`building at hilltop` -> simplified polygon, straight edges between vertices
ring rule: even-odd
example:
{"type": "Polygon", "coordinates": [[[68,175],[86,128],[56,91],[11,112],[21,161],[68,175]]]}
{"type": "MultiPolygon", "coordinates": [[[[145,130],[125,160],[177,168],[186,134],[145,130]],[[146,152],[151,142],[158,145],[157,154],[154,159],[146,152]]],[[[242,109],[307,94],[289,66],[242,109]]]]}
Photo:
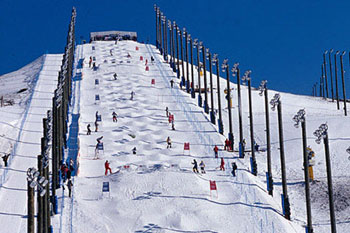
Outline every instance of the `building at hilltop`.
{"type": "Polygon", "coordinates": [[[91,32],[90,35],[90,42],[93,41],[107,41],[126,40],[130,40],[137,41],[137,34],[136,32],[118,31],[104,31],[100,32],[91,32]]]}

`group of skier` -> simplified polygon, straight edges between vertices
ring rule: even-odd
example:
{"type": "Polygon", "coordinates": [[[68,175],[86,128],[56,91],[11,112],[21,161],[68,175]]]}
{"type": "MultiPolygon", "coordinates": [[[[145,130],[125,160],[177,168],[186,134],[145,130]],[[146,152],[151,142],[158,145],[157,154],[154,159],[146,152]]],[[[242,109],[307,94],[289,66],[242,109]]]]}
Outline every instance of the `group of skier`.
{"type": "MultiPolygon", "coordinates": [[[[94,121],[95,127],[95,132],[98,132],[99,127],[99,123],[97,122],[101,121],[101,115],[98,114],[98,111],[96,111],[95,118],[95,123],[94,121]]],[[[112,118],[113,122],[117,122],[117,115],[115,111],[113,111],[112,116],[112,118]]],[[[91,127],[90,122],[87,126],[87,135],[91,135],[91,127]]]]}
{"type": "MultiPolygon", "coordinates": [[[[195,158],[192,163],[193,165],[193,172],[195,173],[199,173],[198,168],[198,164],[195,158]]],[[[202,175],[203,174],[207,173],[205,171],[205,165],[203,161],[201,161],[199,165],[202,175]]]]}
{"type": "Polygon", "coordinates": [[[63,181],[63,185],[62,186],[63,190],[65,190],[65,187],[64,186],[67,180],[68,194],[70,198],[71,196],[71,195],[73,183],[71,179],[72,173],[74,170],[74,162],[71,158],[69,161],[69,164],[64,164],[66,163],[61,162],[60,173],[61,171],[61,176],[63,181]]]}
{"type": "MultiPolygon", "coordinates": [[[[234,150],[233,149],[231,145],[234,143],[232,142],[228,139],[226,139],[224,145],[224,150],[230,151],[234,150]]],[[[169,119],[169,120],[172,124],[172,129],[175,130],[174,125],[174,120],[172,116],[170,119],[171,114],[168,107],[165,108],[166,115],[169,119]]],[[[195,158],[192,163],[193,165],[193,172],[198,173],[199,173],[198,168],[198,164],[195,158]]],[[[232,169],[231,174],[236,177],[237,164],[234,162],[232,162],[232,169]]],[[[220,165],[219,167],[221,171],[225,171],[225,163],[224,158],[221,158],[220,165]]],[[[205,174],[205,165],[203,161],[202,160],[199,164],[200,169],[202,174],[205,174]]],[[[213,149],[215,157],[216,158],[218,158],[219,147],[216,144],[213,149]]],[[[170,137],[167,137],[166,144],[167,142],[167,149],[171,148],[172,147],[172,143],[170,137]]],[[[173,88],[174,82],[174,80],[170,80],[171,88],[173,88]]],[[[245,144],[245,139],[244,142],[245,144]]]]}
{"type": "MultiPolygon", "coordinates": [[[[203,160],[198,164],[195,158],[192,163],[193,165],[193,172],[199,173],[198,165],[200,169],[200,173],[205,174],[205,164],[203,160]]],[[[165,110],[167,115],[165,116],[169,118],[169,122],[172,126],[172,130],[175,130],[174,122],[174,118],[172,117],[167,106],[165,110]]],[[[224,145],[224,150],[231,151],[233,150],[232,146],[233,142],[226,138],[224,145]]],[[[104,164],[105,168],[105,175],[112,172],[109,161],[107,159],[104,164]]],[[[225,172],[225,163],[224,158],[221,158],[220,163],[220,170],[225,172]]],[[[231,164],[232,166],[232,170],[231,172],[234,177],[236,174],[237,166],[235,162],[231,164]]],[[[167,149],[172,148],[172,142],[169,135],[166,140],[167,145],[167,149]]],[[[216,144],[213,149],[216,158],[218,158],[219,147],[216,144]]],[[[95,128],[95,132],[98,132],[98,112],[96,112],[95,128]]],[[[91,69],[91,64],[95,70],[96,66],[93,61],[92,57],[90,57],[89,66],[91,69]]],[[[117,115],[113,110],[112,117],[113,122],[117,122],[117,115]]],[[[103,136],[97,138],[97,142],[96,149],[97,151],[97,146],[101,143],[103,136]]],[[[134,100],[135,92],[132,90],[130,94],[130,100],[134,100]]],[[[87,126],[87,135],[91,135],[90,123],[87,126]]],[[[171,88],[173,88],[175,83],[172,78],[170,81],[171,88]]],[[[136,146],[132,150],[132,154],[136,154],[136,146]]],[[[114,80],[117,80],[117,73],[113,74],[114,80]]],[[[131,56],[128,52],[127,58],[131,58],[131,56]]],[[[151,57],[152,64],[155,58],[151,57]]],[[[110,51],[111,56],[113,56],[112,49],[110,51]]],[[[257,149],[259,148],[254,148],[257,149]]]]}
{"type": "MultiPolygon", "coordinates": [[[[89,68],[91,68],[95,71],[96,71],[98,67],[96,65],[95,60],[96,59],[91,56],[90,55],[89,62],[89,68]]],[[[99,128],[99,121],[101,121],[101,117],[98,113],[98,111],[96,111],[96,116],[94,124],[95,126],[95,132],[98,132],[99,128]]],[[[98,154],[99,148],[101,145],[103,136],[102,136],[96,139],[97,143],[95,149],[95,158],[98,154]]],[[[107,175],[109,170],[111,174],[112,172],[110,166],[110,164],[108,160],[106,160],[105,165],[105,175],[107,175]]],[[[112,120],[116,123],[118,114],[114,111],[113,110],[112,116],[112,120]]],[[[91,135],[91,126],[89,123],[87,126],[87,135],[91,135]]],[[[130,100],[134,100],[134,97],[136,93],[132,90],[130,94],[130,100]]],[[[118,80],[117,79],[118,76],[116,72],[113,75],[114,80],[118,80]]],[[[132,150],[133,155],[134,153],[135,155],[137,150],[135,146],[132,150]]],[[[169,137],[168,136],[168,141],[169,139],[168,146],[169,144],[171,149],[171,141],[169,137]]],[[[130,59],[131,57],[130,52],[129,54],[128,52],[126,57],[130,59]]],[[[113,56],[113,49],[109,50],[111,56],[113,56]]],[[[151,57],[151,61],[153,64],[154,60],[153,56],[151,56],[151,57]]],[[[172,129],[175,130],[174,126],[174,122],[172,122],[172,129]]],[[[66,170],[63,166],[62,170],[66,172],[66,170]]],[[[147,65],[148,61],[146,58],[146,62],[145,65],[147,65]]],[[[114,44],[117,44],[117,40],[116,43],[114,44]]]]}
{"type": "Polygon", "coordinates": [[[169,123],[171,123],[171,126],[172,130],[175,130],[174,116],[170,113],[168,108],[167,106],[165,110],[166,112],[166,116],[169,120],[169,123]],[[171,116],[173,117],[170,117],[171,116]]]}
{"type": "MultiPolygon", "coordinates": [[[[195,158],[192,163],[193,165],[193,172],[195,173],[199,173],[198,168],[198,164],[195,158]]],[[[232,162],[232,169],[231,173],[234,177],[236,176],[237,164],[234,162],[232,162]]],[[[199,164],[200,169],[202,174],[205,174],[205,165],[203,161],[202,160],[199,164]]],[[[225,163],[224,158],[221,158],[220,167],[220,171],[225,171],[225,163]]]]}

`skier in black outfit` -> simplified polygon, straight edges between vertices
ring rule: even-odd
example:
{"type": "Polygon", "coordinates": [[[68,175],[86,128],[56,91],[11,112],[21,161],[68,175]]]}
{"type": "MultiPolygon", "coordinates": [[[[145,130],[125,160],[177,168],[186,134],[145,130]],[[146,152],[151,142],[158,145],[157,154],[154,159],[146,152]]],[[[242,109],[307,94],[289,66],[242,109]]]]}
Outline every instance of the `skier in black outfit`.
{"type": "Polygon", "coordinates": [[[133,100],[135,93],[133,90],[130,94],[131,94],[130,100],[133,100]]]}
{"type": "Polygon", "coordinates": [[[4,162],[4,166],[7,167],[8,165],[8,159],[10,155],[10,153],[8,153],[4,154],[4,156],[2,158],[4,162]]]}
{"type": "Polygon", "coordinates": [[[169,117],[169,113],[168,108],[167,106],[165,110],[166,112],[166,116],[169,117]]]}
{"type": "Polygon", "coordinates": [[[103,138],[103,136],[100,137],[96,139],[97,141],[97,143],[101,143],[101,141],[103,138]]]}
{"type": "Polygon", "coordinates": [[[91,135],[91,128],[90,130],[91,125],[89,123],[87,126],[87,135],[91,135]]]}
{"type": "Polygon", "coordinates": [[[236,174],[237,166],[235,162],[233,162],[232,165],[232,171],[231,172],[234,177],[236,176],[236,174]]]}
{"type": "Polygon", "coordinates": [[[167,141],[167,149],[172,147],[172,143],[170,138],[169,135],[166,141],[167,141]]]}
{"type": "Polygon", "coordinates": [[[255,143],[254,147],[256,152],[259,152],[259,148],[260,146],[255,142],[253,143],[255,143]]]}
{"type": "Polygon", "coordinates": [[[198,170],[198,165],[196,160],[194,159],[192,163],[194,165],[193,168],[193,172],[198,173],[199,173],[198,170]]]}
{"type": "Polygon", "coordinates": [[[174,82],[173,80],[170,81],[171,87],[172,88],[173,88],[174,82]]]}

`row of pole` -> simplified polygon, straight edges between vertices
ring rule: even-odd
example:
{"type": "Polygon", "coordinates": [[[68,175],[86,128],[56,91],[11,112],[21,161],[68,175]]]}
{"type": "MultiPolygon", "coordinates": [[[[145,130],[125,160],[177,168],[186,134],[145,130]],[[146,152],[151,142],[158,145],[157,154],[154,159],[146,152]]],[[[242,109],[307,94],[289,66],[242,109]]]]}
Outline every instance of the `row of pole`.
{"type": "Polygon", "coordinates": [[[52,191],[54,206],[54,213],[57,214],[57,200],[56,191],[60,186],[60,167],[64,160],[64,150],[67,146],[66,136],[68,131],[68,109],[71,101],[72,91],[72,75],[74,58],[75,40],[75,30],[76,10],[77,9],[73,8],[68,34],[67,41],[67,45],[66,45],[61,68],[61,71],[59,72],[58,83],[57,87],[54,93],[52,109],[53,117],[53,127],[52,150],[52,167],[53,171],[52,184],[52,191]]]}
{"type": "Polygon", "coordinates": [[[48,233],[52,232],[52,228],[50,220],[51,213],[58,214],[58,207],[56,191],[60,186],[60,168],[64,159],[64,150],[67,146],[66,136],[68,129],[68,110],[71,102],[72,92],[72,82],[75,42],[75,32],[76,10],[77,9],[73,8],[68,32],[67,41],[61,67],[58,78],[58,84],[57,88],[54,92],[54,96],[52,100],[52,110],[47,111],[47,117],[43,119],[43,124],[44,134],[41,140],[41,153],[38,157],[38,168],[29,168],[27,172],[28,190],[28,216],[27,233],[34,233],[34,189],[36,186],[38,191],[37,200],[37,233],[48,233]],[[52,159],[51,196],[50,193],[50,186],[48,183],[50,179],[49,174],[49,158],[50,148],[52,155],[52,159]]]}
{"type": "MultiPolygon", "coordinates": [[[[224,129],[223,125],[220,95],[220,86],[219,81],[220,73],[219,60],[216,54],[212,55],[199,39],[193,39],[185,28],[181,31],[176,22],[167,21],[166,18],[157,6],[155,6],[156,22],[156,45],[165,61],[168,61],[170,56],[170,61],[169,63],[173,71],[177,73],[177,78],[181,79],[180,86],[185,88],[186,92],[191,93],[191,97],[195,99],[197,91],[198,105],[204,108],[205,113],[210,114],[211,123],[216,124],[216,114],[214,103],[214,96],[213,85],[214,81],[213,76],[213,65],[217,67],[216,72],[217,77],[218,99],[218,116],[219,118],[217,122],[220,134],[224,134],[224,129]],[[207,61],[208,59],[210,88],[208,88],[207,73],[207,61]],[[197,66],[197,79],[195,82],[194,71],[194,66],[195,62],[197,66]],[[201,75],[202,73],[204,77],[204,84],[202,88],[201,75]],[[210,107],[208,92],[210,89],[210,107]],[[196,49],[195,53],[192,49],[196,49]],[[203,56],[199,56],[201,52],[203,56]],[[204,101],[202,95],[204,93],[204,101]]],[[[227,61],[222,64],[222,70],[227,73],[227,97],[229,116],[229,120],[230,124],[228,137],[232,148],[234,143],[232,122],[232,118],[230,98],[229,67],[227,61]]],[[[241,140],[240,144],[244,144],[241,140]]]]}
{"type": "Polygon", "coordinates": [[[51,121],[52,117],[50,109],[47,113],[47,117],[43,119],[43,136],[41,139],[41,154],[37,158],[38,168],[29,168],[27,172],[27,176],[28,190],[27,188],[28,204],[27,212],[28,214],[27,231],[33,233],[34,233],[34,214],[35,210],[34,205],[34,198],[35,194],[34,190],[36,186],[38,192],[37,199],[37,232],[49,233],[53,231],[50,220],[51,212],[50,191],[48,183],[49,181],[49,158],[50,142],[52,135],[52,128],[51,121]]]}
{"type": "MultiPolygon", "coordinates": [[[[343,51],[341,54],[339,50],[335,52],[333,57],[334,65],[334,71],[332,64],[332,57],[333,49],[329,49],[323,53],[323,62],[321,66],[321,74],[319,82],[314,83],[312,87],[312,96],[317,96],[322,97],[325,99],[332,99],[332,102],[336,101],[338,111],[340,108],[340,102],[342,101],[344,105],[343,108],[345,117],[347,116],[346,93],[345,81],[344,74],[345,73],[344,69],[343,58],[347,51],[343,51]],[[340,59],[340,65],[342,93],[342,98],[339,89],[338,70],[338,64],[337,60],[338,54],[340,59]],[[333,79],[333,70],[334,72],[334,82],[333,79]],[[328,91],[330,86],[330,92],[328,91]],[[328,63],[328,69],[327,66],[327,61],[328,63]],[[328,61],[326,60],[328,56],[328,61]]],[[[349,65],[350,63],[350,52],[349,54],[349,65]]]]}
{"type": "MultiPolygon", "coordinates": [[[[168,59],[168,54],[170,54],[170,65],[177,74],[177,78],[181,79],[180,87],[186,87],[186,92],[191,93],[191,97],[195,99],[197,91],[198,105],[204,108],[205,112],[210,114],[211,123],[216,124],[216,110],[214,104],[213,77],[213,72],[212,65],[216,66],[217,86],[217,93],[218,130],[220,134],[224,134],[224,127],[222,117],[220,82],[220,72],[218,54],[211,55],[208,48],[204,47],[203,42],[193,39],[186,29],[184,28],[182,33],[175,21],[171,22],[170,20],[166,21],[166,18],[157,6],[155,6],[156,20],[156,45],[166,62],[168,59]],[[206,62],[207,58],[209,62],[210,102],[210,109],[208,103],[208,95],[206,62]],[[194,71],[194,58],[196,58],[198,79],[196,87],[195,84],[194,71]],[[169,47],[165,47],[168,42],[161,36],[169,34],[169,47]],[[204,80],[204,89],[202,89],[201,80],[201,75],[202,71],[204,80]],[[202,93],[204,90],[204,103],[203,105],[202,93]],[[183,47],[183,35],[186,39],[183,47]],[[191,55],[189,62],[188,56],[189,50],[191,55]],[[168,25],[169,31],[164,27],[164,25],[168,25]],[[189,64],[191,67],[191,77],[189,70],[189,64]],[[194,56],[193,49],[197,50],[194,56]],[[186,60],[186,73],[184,66],[186,60]],[[202,53],[202,60],[199,54],[202,53]],[[185,57],[183,54],[183,49],[185,52],[185,57]],[[165,51],[169,48],[171,51],[165,51]],[[190,47],[188,50],[188,43],[190,47]],[[180,69],[180,62],[182,67],[180,69]]],[[[257,176],[258,170],[255,154],[255,147],[252,98],[251,77],[251,71],[247,70],[241,80],[248,83],[249,114],[250,124],[251,160],[251,171],[253,175],[257,176]]],[[[243,131],[241,95],[241,81],[239,65],[237,62],[232,68],[232,76],[237,78],[238,117],[239,123],[239,158],[245,158],[245,147],[243,131]]],[[[266,124],[267,140],[267,181],[267,189],[270,195],[273,195],[273,184],[271,164],[271,154],[268,103],[268,98],[267,81],[263,81],[262,89],[265,94],[266,124]]],[[[226,96],[228,111],[228,137],[231,149],[233,149],[234,143],[234,136],[233,132],[230,79],[230,72],[228,59],[225,59],[221,65],[222,72],[226,73],[226,96]]],[[[290,219],[289,201],[288,198],[286,184],[284,158],[284,152],[282,148],[281,153],[282,173],[284,178],[283,185],[283,206],[286,218],[290,219]]],[[[280,101],[274,102],[278,106],[278,110],[280,130],[280,142],[283,148],[282,117],[280,101]]]]}
{"type": "MultiPolygon", "coordinates": [[[[334,71],[332,64],[332,54],[334,50],[330,49],[325,51],[323,54],[323,62],[321,68],[321,74],[318,94],[317,91],[317,82],[313,85],[312,92],[312,96],[319,96],[325,99],[331,98],[332,102],[336,101],[338,110],[340,110],[340,102],[343,101],[343,105],[344,115],[347,116],[347,106],[346,91],[344,73],[345,73],[344,69],[343,58],[347,51],[339,52],[341,51],[336,51],[333,56],[334,66],[334,71]],[[339,55],[340,60],[341,83],[342,91],[342,101],[339,88],[337,55],[339,55]],[[327,53],[328,55],[328,70],[327,67],[327,53]],[[329,87],[328,83],[330,83],[330,94],[329,91],[329,87]],[[333,71],[334,73],[334,83],[333,80],[333,71]]],[[[336,224],[334,208],[333,190],[329,147],[328,136],[328,128],[327,124],[323,124],[313,133],[317,138],[315,143],[321,143],[321,139],[323,139],[325,150],[325,156],[327,175],[328,192],[331,228],[332,233],[336,233],[336,224]]],[[[298,112],[302,128],[304,159],[305,192],[306,197],[307,221],[307,228],[309,233],[313,232],[312,226],[310,192],[309,187],[308,172],[309,162],[308,162],[306,149],[307,145],[306,139],[305,112],[303,109],[298,112]]],[[[349,54],[349,65],[350,63],[350,52],[349,54]]]]}
{"type": "MultiPolygon", "coordinates": [[[[212,55],[198,39],[193,39],[186,29],[184,28],[182,33],[175,21],[166,21],[166,18],[156,5],[154,7],[156,15],[156,43],[157,47],[164,56],[164,60],[168,62],[168,56],[170,53],[170,65],[177,74],[177,78],[181,78],[180,87],[185,86],[188,93],[191,93],[191,97],[194,98],[197,91],[198,105],[204,108],[205,113],[209,113],[207,90],[206,59],[209,59],[210,87],[211,100],[210,113],[211,123],[216,124],[213,90],[212,65],[216,66],[217,86],[217,111],[219,116],[218,123],[218,132],[223,135],[224,129],[222,118],[221,103],[219,59],[217,54],[212,55]],[[195,87],[193,69],[194,59],[193,48],[197,48],[196,52],[198,76],[197,87],[195,87]],[[167,27],[160,25],[168,25],[170,41],[169,42],[170,46],[166,47],[167,41],[161,38],[163,29],[163,36],[168,34],[167,27]],[[204,86],[204,106],[202,100],[201,71],[203,66],[204,86]],[[188,43],[190,46],[190,62],[188,56],[188,43]],[[180,60],[179,53],[181,57],[182,72],[180,72],[180,60]],[[191,65],[191,78],[189,74],[189,65],[191,65]],[[182,38],[185,37],[185,45],[183,46],[182,38]],[[186,73],[184,70],[184,63],[186,60],[186,73]],[[202,61],[200,61],[200,52],[202,52],[202,61]],[[185,48],[185,57],[183,54],[183,47],[185,48]],[[176,45],[174,42],[174,36],[176,39],[176,45]],[[181,45],[179,47],[179,37],[181,45]]],[[[239,64],[235,63],[231,71],[233,77],[237,77],[237,89],[239,132],[239,157],[244,159],[245,153],[245,146],[243,132],[241,94],[241,81],[248,83],[249,116],[250,124],[251,158],[251,173],[256,176],[258,170],[255,155],[255,146],[253,123],[253,111],[251,91],[251,71],[246,71],[241,80],[240,73],[239,64]]],[[[283,131],[282,108],[281,98],[279,94],[275,94],[270,103],[272,110],[277,110],[279,137],[279,144],[281,168],[282,180],[282,195],[281,193],[283,214],[286,219],[290,220],[291,216],[290,206],[288,194],[285,161],[283,131]]],[[[273,181],[271,161],[270,125],[269,114],[269,99],[268,94],[267,81],[263,80],[259,86],[260,96],[264,95],[266,126],[267,162],[267,170],[266,174],[267,188],[269,195],[273,195],[273,181]]],[[[311,214],[311,208],[308,167],[309,166],[306,148],[305,110],[303,115],[299,112],[302,120],[300,120],[302,126],[304,167],[306,202],[307,208],[307,224],[306,229],[308,233],[313,233],[311,214]]],[[[328,138],[327,130],[323,130],[321,135],[324,139],[327,168],[328,183],[332,233],[335,233],[335,223],[329,153],[328,138]]],[[[227,87],[227,98],[229,131],[228,136],[233,149],[233,134],[230,80],[228,59],[225,59],[221,66],[223,72],[226,73],[227,87]]],[[[326,64],[326,52],[324,55],[323,73],[321,81],[322,88],[319,93],[328,97],[328,86],[326,64]]],[[[340,56],[343,89],[344,109],[346,116],[346,103],[344,78],[343,59],[344,51],[340,56]]],[[[334,55],[335,63],[335,95],[339,110],[339,101],[336,56],[340,53],[338,52],[334,55]]],[[[334,100],[333,80],[331,60],[332,49],[328,54],[329,60],[330,81],[332,100],[334,100]]],[[[313,86],[313,95],[317,95],[316,85],[313,86]]]]}

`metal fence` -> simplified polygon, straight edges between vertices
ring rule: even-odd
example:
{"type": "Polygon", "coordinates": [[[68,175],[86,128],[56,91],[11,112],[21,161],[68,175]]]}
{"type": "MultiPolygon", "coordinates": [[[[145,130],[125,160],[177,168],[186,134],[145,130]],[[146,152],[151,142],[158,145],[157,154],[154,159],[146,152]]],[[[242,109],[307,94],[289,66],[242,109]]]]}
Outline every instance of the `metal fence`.
{"type": "MultiPolygon", "coordinates": [[[[250,212],[251,218],[255,219],[258,224],[250,225],[247,224],[245,227],[245,232],[276,232],[275,227],[276,223],[268,216],[271,214],[276,215],[276,213],[272,211],[265,210],[264,205],[261,205],[261,195],[256,195],[257,189],[251,185],[250,178],[247,174],[242,172],[240,178],[238,176],[237,179],[240,179],[241,186],[240,184],[241,193],[244,198],[242,199],[243,203],[250,207],[250,212]],[[248,186],[245,189],[244,186],[248,186]]],[[[209,153],[213,153],[213,147],[215,144],[215,139],[209,134],[205,132],[205,128],[199,120],[197,116],[193,114],[193,110],[197,110],[199,109],[192,109],[189,103],[185,101],[186,95],[178,88],[171,88],[168,79],[169,75],[164,74],[166,72],[161,65],[162,62],[156,60],[156,64],[163,80],[167,86],[171,91],[172,95],[176,101],[179,107],[184,113],[187,120],[195,130],[194,131],[200,140],[200,142],[204,144],[205,150],[209,153]]],[[[147,44],[146,47],[149,53],[156,57],[152,49],[147,44]]],[[[226,173],[231,173],[227,168],[226,173]]]]}

